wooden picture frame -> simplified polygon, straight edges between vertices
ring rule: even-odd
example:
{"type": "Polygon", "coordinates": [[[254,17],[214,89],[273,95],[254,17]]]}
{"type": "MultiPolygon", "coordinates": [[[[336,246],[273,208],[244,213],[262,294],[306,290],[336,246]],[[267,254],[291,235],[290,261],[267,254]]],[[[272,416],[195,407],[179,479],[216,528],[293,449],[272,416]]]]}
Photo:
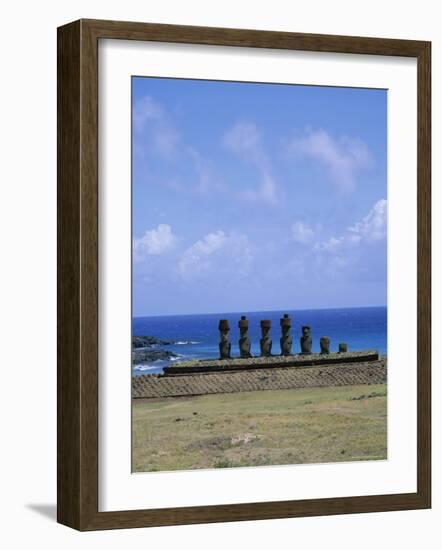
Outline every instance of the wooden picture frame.
{"type": "Polygon", "coordinates": [[[58,522],[79,530],[91,530],[294,517],[429,508],[431,504],[431,480],[430,413],[431,303],[430,254],[431,84],[430,80],[431,46],[429,42],[417,41],[184,26],[96,20],[80,20],[58,28],[58,461],[58,522]],[[292,50],[412,57],[417,59],[418,75],[418,117],[417,170],[418,188],[417,204],[418,218],[418,308],[417,331],[418,351],[417,408],[417,493],[411,493],[222,505],[106,512],[98,512],[98,162],[98,43],[99,39],[116,39],[292,50]]]}

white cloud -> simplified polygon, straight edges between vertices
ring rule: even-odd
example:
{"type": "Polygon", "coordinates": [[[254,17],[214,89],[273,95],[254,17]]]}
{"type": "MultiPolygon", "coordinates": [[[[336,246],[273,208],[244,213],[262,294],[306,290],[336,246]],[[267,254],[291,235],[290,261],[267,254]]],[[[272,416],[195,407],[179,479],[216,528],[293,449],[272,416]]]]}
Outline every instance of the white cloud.
{"type": "Polygon", "coordinates": [[[134,152],[139,156],[144,156],[147,151],[158,155],[168,161],[180,160],[181,166],[187,166],[189,162],[195,173],[196,180],[193,185],[181,180],[182,175],[180,170],[176,178],[163,181],[164,185],[178,191],[194,191],[198,193],[216,192],[223,192],[225,188],[219,176],[215,174],[208,160],[193,146],[186,142],[185,136],[181,135],[173,122],[169,112],[164,107],[149,96],[144,96],[134,104],[133,113],[133,122],[134,130],[138,133],[137,138],[134,142],[134,152]]]}
{"type": "Polygon", "coordinates": [[[345,243],[345,236],[338,237],[340,238],[332,237],[325,241],[319,242],[315,244],[315,249],[319,251],[333,252],[338,250],[339,247],[344,243],[345,243]]]}
{"type": "Polygon", "coordinates": [[[368,241],[377,241],[385,238],[387,233],[387,200],[382,199],[377,202],[366,216],[359,222],[348,228],[348,230],[351,234],[351,238],[358,242],[364,239],[368,241]]]}
{"type": "Polygon", "coordinates": [[[144,96],[135,102],[133,110],[133,123],[134,127],[137,131],[141,131],[145,126],[148,121],[153,120],[160,120],[164,115],[163,107],[149,96],[144,96]]]}
{"type": "Polygon", "coordinates": [[[203,194],[211,192],[221,192],[225,191],[225,187],[218,174],[214,173],[211,164],[198,150],[191,146],[188,146],[186,150],[191,159],[196,176],[196,182],[192,189],[198,193],[203,194]]]}
{"type": "Polygon", "coordinates": [[[250,265],[253,259],[247,236],[239,233],[231,233],[227,234],[223,231],[216,231],[206,235],[188,248],[182,255],[178,264],[178,272],[184,280],[191,280],[198,277],[202,277],[213,271],[220,273],[229,271],[231,276],[238,275],[246,275],[249,271],[250,265]]]}
{"type": "Polygon", "coordinates": [[[302,244],[306,244],[310,242],[314,239],[315,234],[315,230],[309,225],[301,221],[296,221],[291,227],[292,237],[295,242],[302,244]]]}
{"type": "Polygon", "coordinates": [[[351,226],[347,227],[344,233],[338,237],[332,237],[328,240],[316,243],[315,250],[332,253],[340,252],[343,248],[353,247],[363,243],[369,243],[385,239],[387,234],[387,216],[388,204],[386,199],[381,199],[375,203],[366,216],[360,221],[351,226]]]}
{"type": "Polygon", "coordinates": [[[253,189],[247,189],[238,193],[239,197],[243,199],[248,201],[259,202],[263,202],[272,205],[279,203],[277,186],[272,176],[269,174],[264,173],[262,176],[261,182],[257,188],[253,189]]]}
{"type": "Polygon", "coordinates": [[[154,148],[158,153],[164,157],[168,158],[172,158],[175,154],[177,150],[177,147],[180,141],[180,135],[175,129],[168,125],[163,124],[160,128],[157,129],[153,136],[153,144],[154,148]]]}
{"type": "Polygon", "coordinates": [[[270,163],[269,159],[262,146],[261,136],[255,124],[248,122],[239,122],[230,129],[225,135],[223,141],[224,145],[232,152],[255,165],[260,173],[260,181],[255,187],[247,189],[238,193],[239,197],[251,201],[264,202],[271,205],[276,205],[279,201],[279,190],[271,172],[270,163]]]}
{"type": "Polygon", "coordinates": [[[171,226],[167,224],[159,224],[157,228],[146,231],[143,237],[134,240],[133,249],[136,257],[147,255],[160,255],[169,251],[175,247],[177,240],[176,236],[173,234],[171,226]]]}
{"type": "Polygon", "coordinates": [[[255,124],[248,122],[239,122],[232,127],[224,136],[224,144],[232,151],[260,163],[264,163],[264,156],[261,147],[261,137],[255,124]]]}
{"type": "MultiPolygon", "coordinates": [[[[167,113],[162,105],[154,100],[151,96],[144,96],[135,102],[133,110],[133,123],[134,129],[139,133],[146,132],[146,146],[151,148],[160,155],[166,158],[172,158],[176,153],[178,145],[180,141],[180,135],[172,123],[167,113]]],[[[139,145],[136,151],[140,151],[139,145]]]]}
{"type": "Polygon", "coordinates": [[[322,128],[318,130],[308,130],[304,136],[293,139],[289,144],[289,151],[303,155],[319,162],[325,166],[332,180],[337,186],[343,190],[352,190],[355,186],[357,174],[371,165],[372,161],[372,156],[366,144],[360,139],[343,136],[338,139],[334,138],[322,128]]]}

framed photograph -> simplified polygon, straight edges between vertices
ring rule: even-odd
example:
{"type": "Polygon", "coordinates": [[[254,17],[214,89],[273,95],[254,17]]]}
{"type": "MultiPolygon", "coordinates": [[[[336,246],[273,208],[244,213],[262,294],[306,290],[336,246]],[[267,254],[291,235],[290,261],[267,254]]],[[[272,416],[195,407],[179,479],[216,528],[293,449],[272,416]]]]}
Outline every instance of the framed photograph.
{"type": "Polygon", "coordinates": [[[80,19],[58,29],[58,522],[80,530],[93,530],[427,508],[431,507],[430,337],[430,282],[431,48],[430,42],[80,19]]]}

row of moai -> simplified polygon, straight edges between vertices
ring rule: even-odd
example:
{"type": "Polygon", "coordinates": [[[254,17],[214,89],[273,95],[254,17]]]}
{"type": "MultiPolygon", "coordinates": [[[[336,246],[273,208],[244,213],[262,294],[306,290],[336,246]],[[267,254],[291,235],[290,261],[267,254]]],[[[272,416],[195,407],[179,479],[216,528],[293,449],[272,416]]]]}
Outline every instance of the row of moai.
{"type": "MultiPolygon", "coordinates": [[[[281,334],[280,343],[280,355],[285,356],[293,355],[292,350],[292,337],[290,333],[292,322],[288,314],[284,314],[280,321],[281,334]]],[[[241,358],[251,358],[251,340],[248,334],[249,325],[249,321],[245,316],[241,316],[238,325],[240,333],[239,348],[241,358]]],[[[220,341],[219,347],[220,353],[220,359],[231,359],[230,326],[228,320],[223,319],[219,321],[220,341]]],[[[260,324],[261,328],[260,351],[260,355],[264,357],[268,357],[272,355],[272,340],[270,336],[271,324],[271,320],[261,320],[260,324]]],[[[311,354],[312,347],[311,326],[303,326],[300,340],[301,354],[311,354]]],[[[330,354],[330,337],[320,337],[320,344],[321,354],[330,354]]],[[[347,343],[340,343],[338,349],[339,353],[343,353],[347,352],[347,343]]]]}

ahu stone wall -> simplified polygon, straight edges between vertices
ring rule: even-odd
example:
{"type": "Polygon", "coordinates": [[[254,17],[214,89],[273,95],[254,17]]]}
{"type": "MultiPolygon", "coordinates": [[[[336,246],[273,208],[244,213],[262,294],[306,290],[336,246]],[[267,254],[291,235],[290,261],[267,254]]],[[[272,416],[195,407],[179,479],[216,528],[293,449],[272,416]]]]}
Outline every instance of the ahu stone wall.
{"type": "Polygon", "coordinates": [[[386,360],[382,360],[356,363],[313,366],[308,367],[260,369],[249,371],[235,371],[178,375],[171,376],[155,375],[136,376],[132,378],[132,398],[152,398],[181,397],[211,394],[301,388],[369,384],[381,384],[387,382],[387,369],[386,360]]]}

